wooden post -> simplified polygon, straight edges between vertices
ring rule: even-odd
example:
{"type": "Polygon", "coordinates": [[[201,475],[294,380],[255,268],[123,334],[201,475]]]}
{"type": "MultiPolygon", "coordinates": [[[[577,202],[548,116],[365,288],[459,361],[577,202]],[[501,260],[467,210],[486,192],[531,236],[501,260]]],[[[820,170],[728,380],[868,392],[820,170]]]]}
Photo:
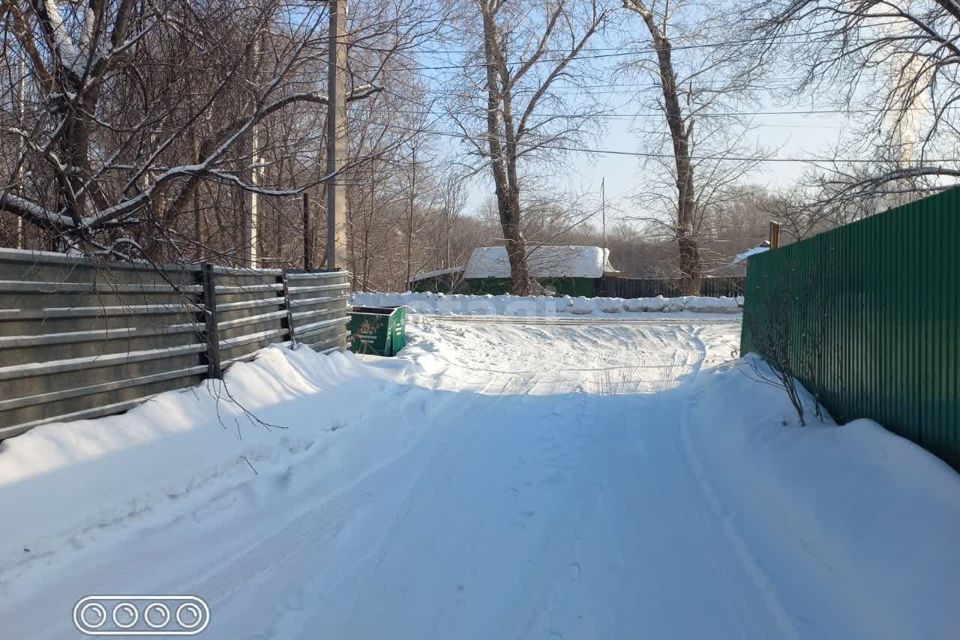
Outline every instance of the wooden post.
{"type": "Polygon", "coordinates": [[[769,241],[770,249],[776,249],[780,247],[780,237],[781,225],[777,222],[771,221],[769,224],[769,241]]]}
{"type": "Polygon", "coordinates": [[[206,349],[205,355],[208,368],[207,377],[218,379],[222,377],[218,329],[218,320],[216,294],[216,279],[213,265],[205,262],[202,267],[203,302],[205,309],[205,327],[206,349]]]}
{"type": "Polygon", "coordinates": [[[312,222],[312,216],[309,204],[309,194],[305,191],[302,195],[303,229],[304,238],[303,257],[303,268],[308,271],[313,269],[313,258],[314,238],[312,222]]]}
{"type": "Polygon", "coordinates": [[[601,244],[602,253],[601,258],[603,262],[603,269],[605,269],[606,263],[606,243],[607,237],[606,233],[605,198],[605,177],[603,177],[601,181],[601,203],[602,225],[602,246],[601,244]]]}

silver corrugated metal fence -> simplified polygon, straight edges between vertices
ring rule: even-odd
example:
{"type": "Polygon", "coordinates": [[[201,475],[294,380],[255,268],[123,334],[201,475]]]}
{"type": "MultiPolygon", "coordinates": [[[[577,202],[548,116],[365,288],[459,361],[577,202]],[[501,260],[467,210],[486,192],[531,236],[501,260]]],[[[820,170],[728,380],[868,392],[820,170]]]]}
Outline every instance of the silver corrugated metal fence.
{"type": "Polygon", "coordinates": [[[236,362],[251,359],[258,349],[270,344],[297,341],[322,351],[345,347],[347,338],[349,279],[348,272],[291,272],[227,268],[209,265],[195,267],[108,263],[58,254],[0,249],[0,439],[16,435],[44,422],[94,417],[124,411],[159,392],[191,386],[208,377],[219,377],[223,369],[236,362]]]}

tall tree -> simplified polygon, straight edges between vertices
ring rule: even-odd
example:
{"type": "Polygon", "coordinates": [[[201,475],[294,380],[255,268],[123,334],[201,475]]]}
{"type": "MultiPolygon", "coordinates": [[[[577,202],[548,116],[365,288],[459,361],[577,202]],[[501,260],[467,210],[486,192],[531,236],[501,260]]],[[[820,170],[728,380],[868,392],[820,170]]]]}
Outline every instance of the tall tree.
{"type": "MultiPolygon", "coordinates": [[[[652,138],[651,158],[655,163],[664,160],[656,154],[665,146],[671,167],[665,167],[671,195],[662,198],[670,212],[663,221],[648,216],[647,222],[665,224],[678,248],[678,265],[683,292],[698,295],[704,268],[701,233],[706,213],[726,196],[729,187],[756,166],[757,162],[736,158],[761,155],[756,148],[743,155],[745,123],[722,112],[732,104],[742,105],[749,95],[755,68],[740,56],[736,48],[723,43],[732,39],[722,6],[708,7],[683,0],[623,0],[624,9],[639,18],[646,36],[636,40],[637,58],[622,65],[622,70],[650,77],[658,94],[650,103],[664,115],[666,146],[660,133],[644,133],[652,138]],[[674,47],[674,41],[682,43],[679,60],[674,47]]],[[[648,204],[654,191],[649,179],[642,197],[648,204]]]]}
{"type": "Polygon", "coordinates": [[[547,153],[554,153],[578,139],[582,124],[594,111],[583,101],[575,103],[556,90],[560,84],[577,84],[579,72],[574,66],[587,45],[600,31],[607,15],[599,0],[582,0],[569,4],[563,0],[538,1],[474,0],[462,17],[464,32],[480,39],[479,55],[467,55],[463,61],[463,79],[460,97],[452,104],[451,115],[475,152],[485,163],[493,182],[500,225],[510,264],[513,294],[526,295],[531,291],[532,283],[528,262],[527,243],[523,233],[523,177],[521,161],[530,161],[547,153]]]}
{"type": "Polygon", "coordinates": [[[686,119],[681,108],[677,74],[672,60],[672,47],[666,30],[669,23],[669,16],[666,9],[659,15],[655,15],[645,0],[624,0],[624,7],[640,15],[648,31],[656,53],[663,104],[663,110],[671,139],[675,164],[677,196],[675,233],[679,251],[679,265],[683,291],[695,295],[699,293],[701,273],[701,258],[694,227],[696,200],[693,165],[691,158],[691,139],[693,122],[686,119]]]}

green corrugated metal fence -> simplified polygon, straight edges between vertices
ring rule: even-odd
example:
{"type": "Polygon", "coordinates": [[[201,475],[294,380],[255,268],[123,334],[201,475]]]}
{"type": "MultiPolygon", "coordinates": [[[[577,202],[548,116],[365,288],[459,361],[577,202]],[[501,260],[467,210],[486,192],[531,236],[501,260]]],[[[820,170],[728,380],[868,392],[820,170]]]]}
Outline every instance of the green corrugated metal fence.
{"type": "Polygon", "coordinates": [[[781,357],[787,370],[804,383],[840,422],[866,417],[934,452],[960,471],[960,230],[960,189],[952,189],[937,195],[749,259],[741,351],[781,357]]]}

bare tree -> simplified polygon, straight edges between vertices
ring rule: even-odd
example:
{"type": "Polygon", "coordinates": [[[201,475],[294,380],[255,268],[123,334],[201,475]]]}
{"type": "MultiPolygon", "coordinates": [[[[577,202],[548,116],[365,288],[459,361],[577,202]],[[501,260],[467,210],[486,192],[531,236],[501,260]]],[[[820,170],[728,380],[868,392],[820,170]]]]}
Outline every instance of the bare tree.
{"type": "Polygon", "coordinates": [[[375,99],[359,103],[352,112],[350,156],[367,159],[348,173],[347,181],[351,206],[349,221],[351,265],[357,287],[364,290],[399,288],[405,286],[407,269],[413,274],[424,259],[417,250],[427,242],[421,233],[424,210],[423,195],[432,193],[433,168],[428,158],[433,155],[432,140],[423,134],[430,103],[416,71],[399,66],[390,65],[385,76],[385,91],[375,99]]]}
{"type": "MultiPolygon", "coordinates": [[[[670,186],[667,197],[648,188],[642,197],[648,203],[653,197],[664,201],[670,213],[665,220],[647,215],[646,221],[666,225],[678,248],[678,265],[683,291],[689,294],[699,293],[703,267],[701,227],[708,210],[728,193],[728,189],[758,164],[749,157],[759,157],[760,151],[754,148],[745,154],[744,132],[749,128],[746,122],[733,116],[718,117],[725,107],[749,98],[755,68],[741,57],[735,46],[713,46],[716,40],[729,40],[730,26],[721,7],[710,8],[683,0],[623,0],[623,7],[641,20],[654,61],[641,56],[623,66],[621,70],[650,76],[660,93],[652,103],[664,116],[666,139],[656,134],[651,139],[653,151],[668,147],[671,166],[665,167],[670,186]],[[679,60],[674,49],[674,40],[684,44],[679,60]]],[[[661,158],[652,153],[651,162],[663,164],[661,158]]]]}
{"type": "Polygon", "coordinates": [[[821,188],[824,206],[861,200],[879,202],[884,206],[896,205],[958,182],[960,172],[955,159],[960,151],[960,124],[956,109],[960,94],[957,72],[960,64],[960,6],[953,0],[755,0],[747,5],[749,21],[756,26],[753,35],[759,43],[752,55],[773,64],[787,64],[801,72],[800,81],[790,88],[798,94],[808,93],[850,111],[861,126],[853,138],[806,180],[821,188]]]}
{"type": "Polygon", "coordinates": [[[599,0],[585,0],[567,4],[564,0],[513,2],[502,0],[474,0],[461,17],[464,32],[480,40],[480,55],[469,55],[464,58],[461,96],[451,104],[450,114],[474,152],[486,165],[493,180],[499,221],[510,263],[513,293],[526,296],[532,286],[523,227],[523,182],[521,163],[559,150],[577,140],[582,125],[594,112],[587,104],[574,105],[555,90],[558,85],[576,83],[579,72],[575,64],[588,43],[601,29],[607,15],[599,0]],[[550,113],[544,113],[546,105],[551,105],[550,113]]]}
{"type": "Polygon", "coordinates": [[[440,217],[435,244],[437,251],[435,263],[439,269],[447,269],[465,264],[467,257],[462,250],[458,251],[454,244],[454,235],[461,224],[461,218],[465,209],[467,195],[463,177],[454,170],[449,168],[440,178],[440,217]]]}
{"type": "MultiPolygon", "coordinates": [[[[0,81],[0,165],[7,179],[0,184],[0,232],[12,237],[11,220],[26,224],[31,245],[112,257],[180,261],[211,259],[242,264],[248,248],[242,235],[258,238],[256,250],[275,266],[298,264],[302,239],[289,231],[300,226],[299,193],[310,191],[316,204],[328,176],[323,173],[326,57],[326,8],[321,2],[294,6],[284,0],[157,0],[146,3],[132,0],[7,0],[0,3],[0,39],[4,43],[0,81]],[[258,228],[239,234],[247,217],[244,193],[258,194],[258,228]],[[17,103],[18,65],[25,66],[25,99],[17,103]]],[[[440,26],[431,0],[382,0],[360,4],[349,25],[351,103],[389,90],[404,93],[389,70],[440,26]]],[[[383,157],[409,136],[385,137],[349,158],[346,173],[373,158],[383,157]]]]}

